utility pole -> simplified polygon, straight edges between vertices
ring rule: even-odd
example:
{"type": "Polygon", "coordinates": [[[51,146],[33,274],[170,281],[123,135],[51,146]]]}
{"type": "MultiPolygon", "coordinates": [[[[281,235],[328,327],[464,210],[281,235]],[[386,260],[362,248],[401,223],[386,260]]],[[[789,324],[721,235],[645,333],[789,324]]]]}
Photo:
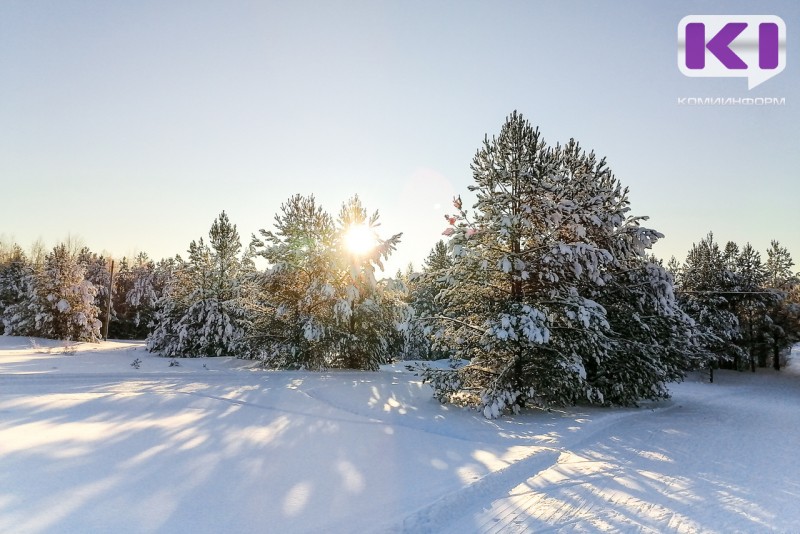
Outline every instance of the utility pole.
{"type": "Polygon", "coordinates": [[[108,333],[110,320],[110,316],[112,297],[112,292],[115,260],[111,260],[111,265],[109,281],[107,294],[108,294],[107,306],[106,315],[106,320],[104,325],[104,329],[103,338],[108,341],[108,333]]]}

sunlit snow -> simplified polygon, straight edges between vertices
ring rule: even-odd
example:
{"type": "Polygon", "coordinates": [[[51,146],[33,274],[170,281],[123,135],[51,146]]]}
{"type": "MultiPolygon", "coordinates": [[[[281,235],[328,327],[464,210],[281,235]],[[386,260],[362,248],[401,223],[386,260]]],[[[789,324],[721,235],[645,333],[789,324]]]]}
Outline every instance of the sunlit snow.
{"type": "Polygon", "coordinates": [[[760,368],[758,373],[717,372],[713,385],[699,374],[673,387],[673,400],[633,409],[576,408],[529,412],[490,421],[476,412],[439,404],[431,398],[431,391],[401,364],[384,366],[380,372],[265,372],[246,361],[223,358],[182,359],[180,368],[146,352],[138,341],[83,344],[0,336],[0,532],[29,533],[86,532],[446,532],[721,532],[794,531],[800,523],[800,469],[793,454],[800,439],[800,377],[792,365],[780,372],[760,368]]]}

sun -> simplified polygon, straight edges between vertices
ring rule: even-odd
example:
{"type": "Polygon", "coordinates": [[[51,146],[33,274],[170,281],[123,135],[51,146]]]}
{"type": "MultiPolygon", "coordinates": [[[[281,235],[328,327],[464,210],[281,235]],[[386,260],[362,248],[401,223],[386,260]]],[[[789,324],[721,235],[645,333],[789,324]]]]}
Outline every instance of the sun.
{"type": "Polygon", "coordinates": [[[348,228],[344,236],[344,243],[347,249],[352,253],[358,255],[362,255],[373,249],[376,244],[376,238],[372,230],[366,224],[354,224],[348,228]]]}

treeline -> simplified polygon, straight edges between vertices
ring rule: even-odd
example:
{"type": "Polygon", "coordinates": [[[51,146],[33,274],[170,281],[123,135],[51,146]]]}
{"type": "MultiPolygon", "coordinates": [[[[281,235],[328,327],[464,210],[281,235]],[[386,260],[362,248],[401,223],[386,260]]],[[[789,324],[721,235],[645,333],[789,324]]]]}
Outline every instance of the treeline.
{"type": "Polygon", "coordinates": [[[176,267],[176,260],[165,260],[155,263],[142,252],[132,260],[125,258],[117,262],[112,285],[111,280],[111,259],[101,256],[84,247],[77,249],[67,243],[60,243],[47,253],[36,248],[29,255],[17,244],[0,244],[0,323],[4,334],[92,342],[100,339],[103,325],[108,321],[108,337],[118,339],[142,339],[149,334],[157,303],[172,278],[176,267]],[[109,287],[111,291],[110,317],[109,312],[109,287]]]}
{"type": "Polygon", "coordinates": [[[764,262],[760,253],[748,243],[741,247],[734,242],[728,242],[723,249],[715,242],[713,232],[692,247],[682,264],[672,259],[668,267],[675,277],[679,305],[697,322],[699,334],[696,338],[701,349],[710,356],[712,367],[735,369],[766,367],[770,362],[776,370],[781,368],[782,357],[787,349],[800,340],[800,277],[792,270],[794,263],[787,249],[777,241],[772,241],[764,262]]]}
{"type": "Polygon", "coordinates": [[[259,359],[271,367],[317,369],[331,368],[372,369],[407,352],[402,325],[411,311],[403,299],[405,288],[397,280],[378,280],[375,274],[400,241],[400,233],[383,240],[378,236],[379,213],[369,214],[356,196],[344,203],[336,218],[317,205],[313,196],[296,195],[282,205],[272,230],[263,230],[244,248],[237,230],[224,211],[213,223],[207,237],[191,242],[186,256],[154,262],[144,254],[118,262],[112,281],[111,261],[84,248],[77,250],[63,243],[32,261],[18,245],[0,247],[0,316],[5,334],[96,342],[107,320],[109,339],[146,339],[148,350],[170,357],[232,356],[259,359]],[[255,269],[258,258],[266,260],[268,269],[255,269]],[[107,314],[110,287],[111,308],[107,314]]]}
{"type": "Polygon", "coordinates": [[[782,352],[798,339],[800,331],[800,291],[789,252],[774,241],[765,262],[750,245],[718,247],[711,234],[691,249],[685,261],[664,265],[648,252],[662,235],[631,214],[628,193],[602,160],[573,141],[552,146],[517,112],[511,114],[496,137],[486,137],[471,165],[477,202],[468,210],[457,197],[442,232],[449,239],[436,244],[422,267],[379,281],[376,276],[402,236],[380,237],[378,211],[370,214],[356,196],[345,202],[335,216],[319,206],[313,196],[294,195],[282,205],[271,228],[262,230],[245,245],[224,211],[213,223],[207,237],[190,243],[187,256],[154,262],[143,254],[120,262],[109,295],[110,261],[85,249],[75,251],[63,244],[31,260],[17,245],[0,250],[0,313],[6,334],[93,341],[99,338],[101,325],[108,321],[110,338],[146,338],[148,350],[170,357],[229,356],[258,359],[268,367],[288,369],[373,369],[394,359],[452,359],[450,368],[420,364],[416,369],[441,401],[478,407],[488,418],[526,406],[551,406],[582,402],[625,405],[668,396],[668,383],[682,379],[689,370],[765,366],[769,357],[778,369],[782,352]],[[110,296],[112,312],[104,314],[110,296]]]}

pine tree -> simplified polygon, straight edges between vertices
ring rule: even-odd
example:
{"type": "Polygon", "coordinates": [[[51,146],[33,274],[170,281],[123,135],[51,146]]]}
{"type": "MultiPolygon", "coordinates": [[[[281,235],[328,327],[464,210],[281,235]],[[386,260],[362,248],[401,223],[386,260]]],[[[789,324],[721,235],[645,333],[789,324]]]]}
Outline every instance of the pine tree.
{"type": "Polygon", "coordinates": [[[191,242],[186,262],[179,259],[173,286],[160,298],[154,321],[154,327],[147,339],[148,350],[169,357],[191,357],[231,355],[244,357],[248,349],[245,338],[247,319],[242,300],[241,285],[244,280],[243,259],[239,257],[241,246],[236,226],[231,224],[224,210],[213,224],[209,233],[209,245],[202,239],[191,242]]]}
{"type": "Polygon", "coordinates": [[[407,323],[407,337],[413,348],[411,356],[415,359],[437,360],[450,357],[450,352],[435,341],[443,334],[439,318],[444,314],[446,308],[441,293],[446,289],[447,285],[444,280],[447,270],[453,265],[453,261],[449,254],[446,243],[440,239],[430,252],[423,265],[422,272],[408,276],[409,302],[413,314],[407,323]]]}
{"type": "Polygon", "coordinates": [[[326,367],[333,351],[326,327],[331,321],[337,281],[330,265],[336,238],[334,219],[310,196],[295,195],[281,205],[281,212],[275,215],[274,231],[260,230],[261,239],[253,237],[251,248],[254,254],[263,258],[269,263],[269,268],[258,277],[259,299],[253,304],[254,324],[253,339],[260,351],[260,357],[266,364],[279,368],[296,368],[319,369],[326,367]]]}
{"type": "Polygon", "coordinates": [[[733,243],[728,243],[724,255],[714,239],[713,233],[709,233],[703,240],[693,246],[689,252],[677,280],[679,303],[682,309],[695,321],[698,331],[697,339],[699,348],[705,355],[709,368],[731,366],[740,369],[745,355],[736,342],[741,338],[739,320],[734,310],[738,301],[739,285],[734,271],[738,256],[738,247],[733,243]]]}
{"type": "Polygon", "coordinates": [[[776,240],[772,240],[770,248],[767,252],[767,260],[765,266],[767,281],[770,288],[780,288],[789,286],[796,280],[796,276],[793,274],[792,269],[794,262],[788,250],[784,247],[776,240]]]}
{"type": "Polygon", "coordinates": [[[654,256],[627,262],[624,268],[615,269],[613,281],[598,290],[593,296],[605,309],[612,332],[609,350],[596,369],[588,367],[590,380],[601,392],[605,401],[617,404],[631,404],[640,399],[656,399],[669,397],[667,383],[681,380],[687,370],[707,366],[703,351],[694,346],[697,335],[693,320],[678,306],[673,288],[675,279],[654,256]]]}
{"type": "Polygon", "coordinates": [[[399,233],[384,241],[377,236],[378,212],[369,216],[356,196],[344,204],[336,220],[317,204],[313,196],[295,195],[281,206],[281,212],[275,216],[275,231],[260,230],[261,239],[254,237],[251,247],[254,254],[267,260],[270,266],[258,279],[260,299],[254,305],[254,339],[261,347],[261,357],[267,365],[282,368],[321,369],[331,367],[374,369],[388,360],[400,317],[401,300],[390,286],[376,282],[375,271],[395,248],[400,238],[399,233]],[[373,243],[361,251],[347,249],[352,228],[372,238],[373,243]]]}
{"type": "MultiPolygon", "coordinates": [[[[137,339],[134,332],[133,313],[126,300],[127,293],[131,290],[133,282],[131,265],[127,257],[123,257],[120,261],[115,263],[115,270],[113,278],[112,299],[112,317],[109,327],[109,337],[113,339],[137,339]]],[[[143,339],[143,336],[138,339],[143,339]]]]}
{"type": "Polygon", "coordinates": [[[343,290],[338,292],[338,299],[333,308],[337,332],[336,357],[332,362],[333,366],[354,369],[377,370],[380,364],[387,363],[392,357],[388,350],[393,345],[392,341],[397,335],[397,326],[401,319],[402,303],[398,294],[385,284],[378,284],[375,274],[377,268],[383,269],[382,259],[387,258],[399,242],[401,234],[397,234],[384,241],[378,238],[379,215],[377,210],[370,216],[358,197],[354,196],[342,205],[337,219],[338,249],[333,260],[334,266],[336,259],[343,260],[349,275],[343,279],[343,290]],[[373,237],[374,244],[364,250],[351,250],[347,243],[350,232],[364,230],[373,237]]]}
{"type": "Polygon", "coordinates": [[[13,245],[3,257],[0,263],[0,325],[6,335],[33,335],[34,319],[27,309],[27,303],[33,289],[34,277],[33,266],[29,263],[23,250],[17,245],[13,245]]]}
{"type": "Polygon", "coordinates": [[[631,217],[627,194],[604,163],[572,140],[564,146],[547,147],[539,132],[514,111],[496,138],[485,139],[472,164],[477,200],[473,216],[465,210],[459,197],[455,201],[456,214],[447,216],[451,226],[446,229],[454,261],[444,274],[449,286],[441,294],[446,304],[441,344],[469,363],[454,370],[423,369],[423,379],[432,383],[437,399],[475,405],[489,417],[530,404],[543,406],[580,401],[630,403],[641,397],[665,397],[665,382],[679,378],[687,367],[677,356],[688,319],[681,315],[672,296],[671,280],[663,268],[647,260],[646,252],[661,235],[639,225],[643,218],[631,217]],[[628,355],[637,334],[656,323],[663,338],[651,337],[656,346],[636,344],[638,353],[628,355]],[[641,309],[639,324],[616,331],[611,322],[621,327],[622,316],[633,308],[641,309]],[[615,296],[624,293],[625,306],[615,296]],[[644,320],[653,313],[658,320],[644,320]]]}
{"type": "Polygon", "coordinates": [[[116,306],[124,311],[122,317],[125,332],[133,339],[145,339],[150,331],[150,325],[154,321],[158,301],[168,284],[167,279],[172,279],[174,268],[174,260],[162,260],[158,266],[144,253],[139,253],[130,267],[121,268],[117,289],[123,300],[116,306]],[[159,272],[163,280],[159,284],[159,272]]]}
{"type": "Polygon", "coordinates": [[[109,289],[111,278],[110,265],[112,261],[91,251],[88,247],[82,247],[77,254],[77,261],[83,267],[85,279],[93,285],[96,291],[94,303],[96,307],[100,310],[100,317],[103,324],[114,320],[116,313],[113,303],[110,309],[110,316],[106,316],[108,311],[109,289]]]}
{"type": "Polygon", "coordinates": [[[773,365],[774,370],[780,370],[781,366],[780,356],[782,351],[800,340],[800,278],[791,271],[794,263],[788,250],[777,241],[773,240],[770,248],[767,252],[767,260],[765,266],[767,285],[773,297],[768,304],[768,311],[769,320],[767,332],[767,343],[772,353],[773,365]]]}
{"type": "Polygon", "coordinates": [[[764,291],[767,278],[767,273],[761,261],[760,254],[748,242],[742,249],[737,259],[735,272],[740,296],[736,311],[739,320],[741,333],[741,340],[740,344],[747,353],[751,371],[755,372],[757,364],[762,367],[766,366],[767,343],[766,338],[770,320],[767,314],[767,305],[773,296],[764,291]]]}
{"type": "Polygon", "coordinates": [[[131,261],[127,258],[122,258],[119,262],[114,277],[112,307],[113,312],[112,319],[109,329],[109,336],[118,339],[145,339],[149,332],[149,325],[154,316],[156,303],[161,293],[155,288],[156,266],[145,252],[141,252],[131,261]]]}
{"type": "Polygon", "coordinates": [[[79,264],[75,255],[70,252],[65,244],[59,244],[45,258],[42,271],[37,273],[25,306],[33,318],[33,326],[27,329],[26,335],[34,335],[47,338],[80,341],[97,341],[100,336],[101,323],[99,319],[100,309],[95,305],[96,289],[93,284],[85,279],[85,271],[83,266],[79,264]]]}
{"type": "Polygon", "coordinates": [[[425,352],[424,339],[420,336],[422,328],[417,328],[418,323],[415,319],[415,311],[412,307],[412,279],[416,277],[413,264],[409,263],[404,271],[398,269],[394,277],[382,280],[378,283],[383,285],[383,290],[392,292],[397,302],[397,314],[396,327],[390,340],[390,345],[387,349],[392,361],[418,359],[423,358],[422,354],[425,352]]]}

